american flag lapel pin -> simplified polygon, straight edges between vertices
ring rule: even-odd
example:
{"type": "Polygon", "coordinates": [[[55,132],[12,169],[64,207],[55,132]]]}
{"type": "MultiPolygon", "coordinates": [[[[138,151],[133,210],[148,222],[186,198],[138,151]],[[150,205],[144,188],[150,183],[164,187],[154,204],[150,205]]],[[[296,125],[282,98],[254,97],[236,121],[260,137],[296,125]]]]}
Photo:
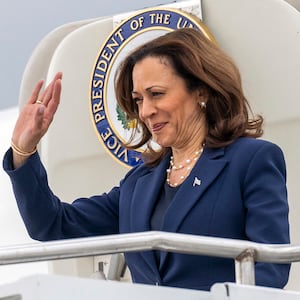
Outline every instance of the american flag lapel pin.
{"type": "Polygon", "coordinates": [[[194,178],[193,187],[198,186],[202,185],[201,184],[201,180],[198,178],[196,177],[194,178]]]}

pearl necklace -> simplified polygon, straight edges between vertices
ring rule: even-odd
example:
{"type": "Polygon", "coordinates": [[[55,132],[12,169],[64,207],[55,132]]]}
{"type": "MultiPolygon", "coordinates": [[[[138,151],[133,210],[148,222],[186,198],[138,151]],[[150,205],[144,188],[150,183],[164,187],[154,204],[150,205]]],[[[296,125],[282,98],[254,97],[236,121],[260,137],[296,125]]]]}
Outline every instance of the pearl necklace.
{"type": "Polygon", "coordinates": [[[184,180],[189,174],[192,168],[195,163],[199,158],[201,155],[203,151],[203,145],[202,148],[199,150],[198,150],[195,152],[193,157],[186,160],[185,159],[185,164],[179,164],[177,167],[174,163],[174,159],[172,155],[170,158],[170,163],[169,168],[165,171],[167,172],[167,176],[166,181],[168,185],[172,187],[176,187],[181,183],[184,181],[184,180]],[[170,175],[171,171],[176,171],[184,169],[185,168],[186,168],[186,172],[182,175],[180,177],[180,182],[176,182],[172,183],[170,181],[170,175]],[[193,162],[194,164],[191,163],[193,162]]]}

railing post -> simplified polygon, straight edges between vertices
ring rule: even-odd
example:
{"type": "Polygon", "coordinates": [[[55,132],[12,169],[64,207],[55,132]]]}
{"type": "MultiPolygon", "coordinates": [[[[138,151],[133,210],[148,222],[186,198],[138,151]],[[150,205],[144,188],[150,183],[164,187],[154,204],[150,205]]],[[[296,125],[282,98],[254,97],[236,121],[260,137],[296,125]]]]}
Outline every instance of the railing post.
{"type": "Polygon", "coordinates": [[[247,249],[241,253],[235,260],[235,267],[236,283],[243,284],[251,285],[255,285],[255,270],[254,266],[255,262],[255,251],[252,249],[247,249]]]}

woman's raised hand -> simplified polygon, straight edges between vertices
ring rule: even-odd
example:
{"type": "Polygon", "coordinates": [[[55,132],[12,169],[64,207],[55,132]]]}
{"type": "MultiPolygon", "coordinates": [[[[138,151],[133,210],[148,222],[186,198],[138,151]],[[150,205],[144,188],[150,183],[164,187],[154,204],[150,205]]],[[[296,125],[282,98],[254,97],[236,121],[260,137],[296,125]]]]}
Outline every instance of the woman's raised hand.
{"type": "Polygon", "coordinates": [[[54,117],[60,101],[62,72],[58,72],[50,83],[41,94],[41,91],[44,81],[40,80],[35,87],[33,92],[29,100],[23,108],[20,113],[15,126],[12,137],[13,160],[14,168],[19,167],[30,155],[34,153],[40,140],[47,131],[54,117]]]}

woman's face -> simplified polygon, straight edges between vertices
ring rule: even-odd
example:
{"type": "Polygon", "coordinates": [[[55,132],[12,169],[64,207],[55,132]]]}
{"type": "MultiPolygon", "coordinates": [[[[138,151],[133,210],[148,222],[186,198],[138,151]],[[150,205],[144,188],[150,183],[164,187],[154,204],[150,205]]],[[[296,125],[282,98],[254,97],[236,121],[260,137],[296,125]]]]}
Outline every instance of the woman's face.
{"type": "Polygon", "coordinates": [[[152,57],[146,57],[134,66],[132,75],[133,85],[132,98],[137,104],[140,119],[144,122],[151,133],[154,141],[164,147],[184,148],[196,136],[201,132],[197,132],[201,126],[203,121],[201,117],[201,109],[199,105],[199,91],[190,92],[187,88],[184,80],[176,74],[174,69],[166,58],[152,57]]]}

